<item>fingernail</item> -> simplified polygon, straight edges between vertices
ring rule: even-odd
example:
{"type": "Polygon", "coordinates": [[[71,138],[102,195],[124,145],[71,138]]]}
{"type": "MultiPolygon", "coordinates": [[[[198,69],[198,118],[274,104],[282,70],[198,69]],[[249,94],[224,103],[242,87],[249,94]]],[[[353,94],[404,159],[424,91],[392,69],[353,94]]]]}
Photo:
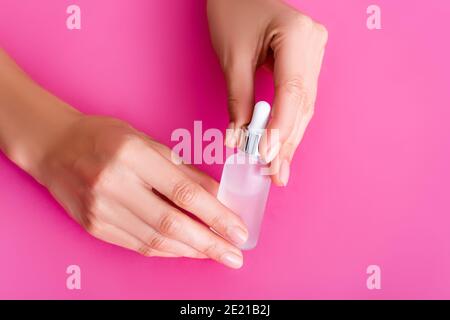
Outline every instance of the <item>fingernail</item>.
{"type": "Polygon", "coordinates": [[[276,157],[280,150],[280,146],[281,146],[279,142],[276,142],[274,145],[270,146],[266,154],[265,161],[268,163],[272,161],[276,157]]]}
{"type": "Polygon", "coordinates": [[[232,268],[237,269],[241,268],[243,264],[243,259],[242,257],[230,252],[226,252],[228,253],[223,254],[220,260],[225,265],[232,268]]]}
{"type": "Polygon", "coordinates": [[[237,245],[241,245],[245,243],[246,242],[248,238],[248,233],[242,228],[237,226],[229,229],[227,233],[229,238],[237,245]]]}
{"type": "Polygon", "coordinates": [[[235,130],[235,126],[234,122],[231,122],[228,127],[226,131],[225,145],[230,148],[234,148],[236,146],[237,142],[237,140],[235,130]]]}
{"type": "Polygon", "coordinates": [[[242,128],[235,128],[234,132],[234,136],[236,140],[236,147],[239,147],[242,142],[243,134],[242,136],[243,131],[242,128]]]}
{"type": "Polygon", "coordinates": [[[283,186],[287,186],[289,180],[290,172],[290,164],[287,160],[283,160],[283,161],[280,168],[279,178],[283,186]]]}

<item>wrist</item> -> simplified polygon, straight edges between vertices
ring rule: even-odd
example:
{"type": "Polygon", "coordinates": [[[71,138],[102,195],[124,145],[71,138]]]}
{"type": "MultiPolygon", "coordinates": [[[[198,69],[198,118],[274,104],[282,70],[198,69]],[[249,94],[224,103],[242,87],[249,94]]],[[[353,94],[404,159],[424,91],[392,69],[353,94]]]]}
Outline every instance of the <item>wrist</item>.
{"type": "Polygon", "coordinates": [[[17,165],[38,179],[36,172],[45,155],[56,141],[72,123],[81,117],[80,113],[51,94],[30,79],[0,47],[0,150],[17,165]]]}
{"type": "Polygon", "coordinates": [[[52,101],[47,103],[44,108],[39,108],[39,113],[27,113],[27,119],[23,119],[18,125],[12,124],[15,128],[2,137],[2,142],[1,147],[8,158],[17,165],[36,179],[40,181],[40,169],[43,164],[46,156],[57,142],[61,139],[72,125],[82,117],[82,114],[55,98],[56,101],[52,101]]]}

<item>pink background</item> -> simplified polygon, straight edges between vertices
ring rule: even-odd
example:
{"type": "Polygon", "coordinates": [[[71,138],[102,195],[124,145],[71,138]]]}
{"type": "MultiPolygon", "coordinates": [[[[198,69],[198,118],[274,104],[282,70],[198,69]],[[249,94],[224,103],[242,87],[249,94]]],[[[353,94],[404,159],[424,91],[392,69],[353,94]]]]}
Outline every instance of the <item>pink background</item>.
{"type": "MultiPolygon", "coordinates": [[[[210,261],[147,258],[95,240],[74,223],[41,187],[4,157],[0,157],[0,298],[225,298],[288,298],[450,298],[450,124],[450,48],[448,40],[450,4],[447,0],[373,1],[382,7],[383,31],[369,31],[366,27],[366,8],[374,2],[359,0],[299,0],[291,2],[328,27],[330,38],[322,72],[315,116],[293,163],[290,185],[285,189],[272,188],[259,246],[245,255],[245,265],[240,271],[231,270],[210,261]],[[78,264],[82,271],[82,291],[66,290],[66,266],[78,264]],[[366,289],[366,267],[371,264],[380,265],[382,272],[382,290],[366,289]]],[[[205,13],[205,1],[167,0],[162,1],[134,0],[0,0],[0,43],[32,77],[45,87],[84,112],[113,115],[127,120],[140,129],[169,145],[171,131],[180,127],[192,129],[194,120],[202,120],[204,128],[225,128],[227,122],[225,86],[219,66],[210,44],[205,13]],[[68,31],[65,25],[66,7],[74,2],[82,8],[82,31],[68,31]]],[[[259,98],[272,99],[271,79],[267,74],[259,73],[257,94],[259,98]]],[[[221,166],[202,167],[216,178],[220,177],[221,166]]]]}

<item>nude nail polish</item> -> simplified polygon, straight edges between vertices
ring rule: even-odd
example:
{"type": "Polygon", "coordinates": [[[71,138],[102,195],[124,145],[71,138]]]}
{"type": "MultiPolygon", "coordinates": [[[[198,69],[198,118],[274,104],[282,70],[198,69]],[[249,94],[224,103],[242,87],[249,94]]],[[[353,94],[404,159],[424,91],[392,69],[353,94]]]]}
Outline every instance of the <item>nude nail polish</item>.
{"type": "Polygon", "coordinates": [[[226,132],[225,145],[230,148],[232,148],[236,147],[237,142],[235,125],[234,123],[230,123],[228,127],[226,132]]]}
{"type": "Polygon", "coordinates": [[[268,171],[266,162],[262,160],[258,150],[259,143],[266,127],[270,114],[270,105],[266,102],[261,101],[256,104],[254,110],[251,122],[244,130],[238,151],[227,159],[223,171],[218,193],[218,199],[226,206],[241,217],[245,224],[248,230],[248,237],[246,242],[239,247],[245,250],[253,249],[257,244],[271,183],[270,177],[266,172],[268,171]]]}
{"type": "Polygon", "coordinates": [[[221,258],[220,257],[220,261],[226,265],[226,266],[237,269],[241,267],[242,267],[243,261],[242,257],[230,252],[223,254],[221,258]]]}
{"type": "Polygon", "coordinates": [[[229,229],[227,233],[228,237],[237,245],[241,245],[245,243],[247,241],[248,237],[248,235],[245,230],[244,230],[240,227],[233,227],[229,229]]]}
{"type": "Polygon", "coordinates": [[[280,168],[280,173],[279,178],[280,176],[280,181],[282,182],[283,186],[287,186],[289,180],[290,172],[290,164],[287,160],[283,160],[283,161],[280,168]]]}

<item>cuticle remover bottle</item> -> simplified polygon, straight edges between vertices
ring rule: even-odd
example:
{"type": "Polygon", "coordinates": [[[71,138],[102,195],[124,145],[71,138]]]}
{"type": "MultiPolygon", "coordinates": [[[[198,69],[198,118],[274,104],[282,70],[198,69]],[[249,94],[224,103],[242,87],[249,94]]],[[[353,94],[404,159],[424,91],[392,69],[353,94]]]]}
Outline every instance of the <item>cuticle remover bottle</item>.
{"type": "Polygon", "coordinates": [[[226,206],[241,217],[247,227],[249,234],[247,242],[240,247],[244,250],[249,250],[254,248],[258,241],[262,221],[271,184],[271,180],[268,174],[268,165],[261,159],[258,148],[262,136],[265,130],[270,114],[270,105],[264,101],[260,101],[255,105],[251,122],[243,131],[240,141],[237,153],[230,156],[226,161],[223,170],[217,198],[226,206]]]}

